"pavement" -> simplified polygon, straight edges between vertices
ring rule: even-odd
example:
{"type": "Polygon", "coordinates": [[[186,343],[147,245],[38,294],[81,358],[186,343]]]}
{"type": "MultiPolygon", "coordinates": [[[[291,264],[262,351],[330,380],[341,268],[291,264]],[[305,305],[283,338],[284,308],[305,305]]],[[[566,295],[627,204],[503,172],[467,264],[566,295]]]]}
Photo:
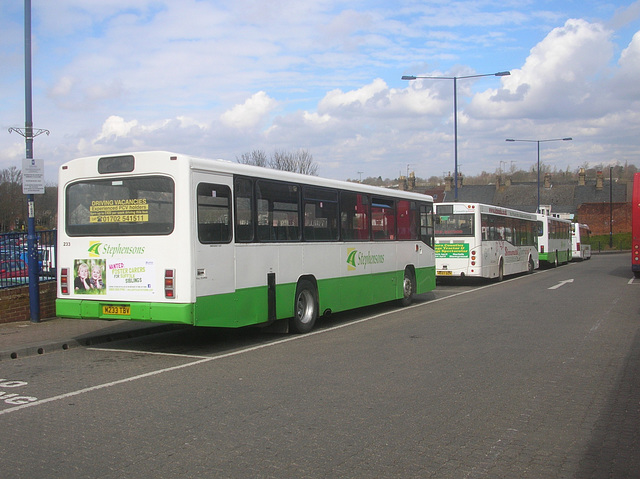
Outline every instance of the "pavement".
{"type": "Polygon", "coordinates": [[[0,324],[0,361],[10,360],[81,347],[161,332],[175,327],[175,325],[153,323],[124,320],[109,321],[103,320],[85,320],[62,318],[43,319],[37,323],[27,321],[4,323],[0,324]]]}

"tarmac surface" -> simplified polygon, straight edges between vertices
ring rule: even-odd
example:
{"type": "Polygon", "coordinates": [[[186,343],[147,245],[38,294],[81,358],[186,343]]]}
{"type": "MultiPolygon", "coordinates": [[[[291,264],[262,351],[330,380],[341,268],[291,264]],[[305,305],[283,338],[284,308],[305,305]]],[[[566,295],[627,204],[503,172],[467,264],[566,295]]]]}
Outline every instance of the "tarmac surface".
{"type": "MultiPolygon", "coordinates": [[[[185,326],[178,325],[151,323],[142,321],[120,320],[81,320],[80,319],[56,318],[43,319],[39,322],[24,321],[5,323],[0,323],[0,361],[38,355],[59,350],[65,350],[80,346],[84,347],[92,345],[161,332],[185,326]]],[[[621,253],[615,250],[610,253],[621,253]]]]}
{"type": "Polygon", "coordinates": [[[81,347],[160,332],[177,327],[172,325],[122,320],[111,321],[101,320],[83,320],[63,318],[44,319],[37,323],[29,321],[13,322],[0,324],[0,361],[3,361],[70,349],[76,347],[81,347]]]}

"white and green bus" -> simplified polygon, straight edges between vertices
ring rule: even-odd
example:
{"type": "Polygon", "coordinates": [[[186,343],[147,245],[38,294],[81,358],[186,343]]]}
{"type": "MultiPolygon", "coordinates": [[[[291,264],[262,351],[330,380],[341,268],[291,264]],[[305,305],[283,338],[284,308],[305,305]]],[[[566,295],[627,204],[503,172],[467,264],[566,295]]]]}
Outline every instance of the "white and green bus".
{"type": "Polygon", "coordinates": [[[565,264],[571,261],[572,256],[571,221],[548,215],[538,213],[538,237],[539,257],[541,264],[557,267],[560,264],[565,264]]]}
{"type": "Polygon", "coordinates": [[[279,322],[295,332],[309,332],[319,315],[394,300],[407,304],[413,296],[435,288],[435,262],[433,246],[433,202],[430,196],[320,178],[223,161],[204,159],[165,152],[143,152],[113,156],[81,158],[67,162],[59,168],[58,283],[56,307],[57,316],[75,318],[125,319],[233,328],[279,322]]]}
{"type": "Polygon", "coordinates": [[[589,242],[591,232],[587,224],[575,223],[571,223],[572,243],[572,260],[586,260],[591,258],[591,246],[589,242]]]}
{"type": "Polygon", "coordinates": [[[464,276],[501,279],[505,276],[523,272],[533,272],[539,265],[536,237],[536,215],[511,209],[478,203],[436,203],[435,233],[436,273],[440,277],[464,276]]]}

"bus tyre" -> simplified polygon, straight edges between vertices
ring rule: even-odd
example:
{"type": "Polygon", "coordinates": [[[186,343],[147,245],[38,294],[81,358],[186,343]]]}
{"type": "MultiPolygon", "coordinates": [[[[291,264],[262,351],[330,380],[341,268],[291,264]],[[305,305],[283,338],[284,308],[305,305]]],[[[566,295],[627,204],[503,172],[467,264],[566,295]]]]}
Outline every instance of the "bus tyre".
{"type": "Polygon", "coordinates": [[[498,275],[496,279],[499,282],[503,281],[504,277],[504,266],[503,261],[504,260],[500,259],[498,273],[498,275]]]}
{"type": "Polygon", "coordinates": [[[528,265],[528,271],[527,269],[528,274],[530,274],[534,272],[535,266],[533,259],[530,257],[529,256],[528,265]]]}
{"type": "Polygon", "coordinates": [[[294,309],[294,317],[290,319],[289,327],[292,332],[302,334],[310,332],[313,328],[318,315],[318,305],[316,289],[310,281],[300,281],[296,289],[294,309]]]}
{"type": "Polygon", "coordinates": [[[556,268],[560,265],[559,264],[558,254],[556,250],[555,257],[553,267],[556,268]]]}
{"type": "Polygon", "coordinates": [[[415,290],[415,283],[412,272],[406,269],[404,273],[403,286],[403,297],[401,300],[401,305],[406,307],[412,303],[415,290]]]}

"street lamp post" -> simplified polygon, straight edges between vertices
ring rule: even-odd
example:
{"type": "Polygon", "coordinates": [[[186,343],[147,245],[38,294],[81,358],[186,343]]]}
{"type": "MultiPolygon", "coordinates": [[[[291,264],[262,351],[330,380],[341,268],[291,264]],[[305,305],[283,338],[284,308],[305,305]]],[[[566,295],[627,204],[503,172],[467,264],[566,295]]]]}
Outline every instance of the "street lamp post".
{"type": "Polygon", "coordinates": [[[510,71],[504,71],[495,73],[463,76],[454,76],[450,77],[442,76],[418,76],[408,75],[402,76],[402,80],[430,79],[441,80],[453,80],[454,115],[454,201],[458,201],[458,159],[457,124],[457,79],[463,79],[493,76],[506,76],[510,75],[510,71]]]}
{"type": "MultiPolygon", "coordinates": [[[[32,42],[31,35],[31,0],[24,0],[24,35],[25,57],[25,128],[9,128],[9,133],[16,132],[25,138],[26,148],[26,160],[33,160],[33,139],[43,133],[49,134],[48,130],[33,128],[32,113],[32,57],[31,46],[32,42]]],[[[27,224],[27,257],[30,315],[31,322],[40,323],[40,302],[38,257],[35,221],[35,197],[33,193],[27,193],[27,209],[28,213],[27,224]]],[[[24,188],[25,173],[23,170],[23,192],[24,188]]]]}
{"type": "Polygon", "coordinates": [[[544,142],[559,141],[571,141],[572,139],[570,136],[565,138],[547,139],[540,140],[518,139],[507,139],[504,141],[511,142],[528,142],[537,143],[537,207],[536,212],[539,212],[540,208],[540,143],[544,142]]]}

